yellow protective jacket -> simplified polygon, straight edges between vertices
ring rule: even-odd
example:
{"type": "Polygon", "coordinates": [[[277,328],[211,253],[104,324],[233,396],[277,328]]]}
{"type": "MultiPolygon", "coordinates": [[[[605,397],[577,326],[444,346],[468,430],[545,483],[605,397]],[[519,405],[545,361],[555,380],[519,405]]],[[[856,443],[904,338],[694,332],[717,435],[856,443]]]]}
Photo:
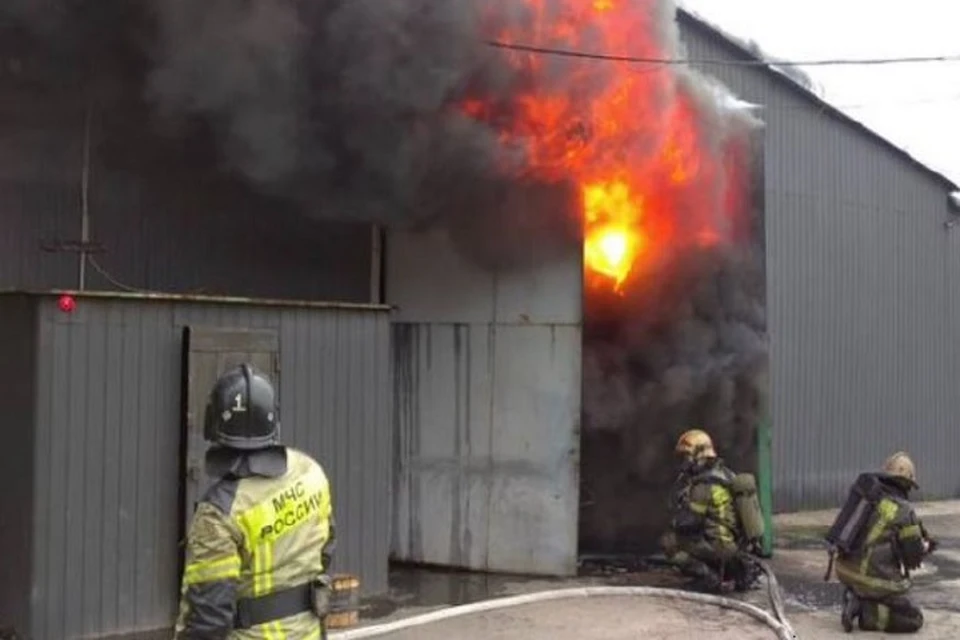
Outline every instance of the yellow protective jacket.
{"type": "Polygon", "coordinates": [[[889,493],[880,500],[867,524],[867,534],[861,549],[849,555],[840,555],[836,562],[837,578],[861,596],[878,598],[905,593],[913,586],[907,572],[918,567],[924,555],[924,538],[921,524],[903,491],[892,487],[889,493]]]}
{"type": "Polygon", "coordinates": [[[733,495],[729,487],[735,475],[721,463],[717,461],[711,465],[695,474],[684,474],[678,479],[674,500],[674,516],[672,528],[680,540],[693,538],[702,539],[726,547],[735,548],[737,543],[738,521],[733,501],[733,495]]]}
{"type": "Polygon", "coordinates": [[[212,449],[207,456],[208,471],[219,479],[199,502],[189,529],[179,617],[177,622],[175,640],[265,639],[270,640],[313,640],[321,637],[320,620],[313,612],[302,607],[294,614],[250,627],[249,611],[274,611],[278,595],[296,594],[327,571],[334,537],[330,485],[322,467],[308,455],[289,447],[273,447],[252,452],[212,449]]]}

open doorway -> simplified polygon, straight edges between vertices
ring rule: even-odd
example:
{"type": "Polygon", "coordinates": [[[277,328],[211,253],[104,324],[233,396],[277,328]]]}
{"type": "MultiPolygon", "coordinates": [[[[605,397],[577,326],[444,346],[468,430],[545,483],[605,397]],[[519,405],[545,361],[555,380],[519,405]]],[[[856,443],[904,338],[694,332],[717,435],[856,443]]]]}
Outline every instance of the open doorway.
{"type": "Polygon", "coordinates": [[[668,502],[678,465],[672,451],[680,434],[688,428],[703,428],[713,436],[720,455],[733,469],[757,472],[757,432],[766,410],[768,358],[766,315],[762,130],[745,109],[725,106],[721,100],[702,101],[682,81],[677,99],[683,103],[663,124],[683,132],[678,150],[650,163],[649,173],[636,180],[633,211],[609,197],[592,217],[586,216],[583,346],[583,411],[581,432],[579,554],[654,554],[669,523],[668,502]]]}
{"type": "MultiPolygon", "coordinates": [[[[219,377],[228,370],[243,363],[249,363],[267,374],[279,392],[280,359],[279,336],[274,329],[234,329],[189,325],[182,328],[181,356],[180,401],[181,421],[180,501],[181,517],[179,531],[180,549],[178,575],[182,575],[186,559],[186,538],[197,503],[215,480],[204,471],[204,458],[209,445],[203,434],[203,424],[207,400],[219,377]]],[[[180,593],[177,584],[177,599],[180,593]]]]}

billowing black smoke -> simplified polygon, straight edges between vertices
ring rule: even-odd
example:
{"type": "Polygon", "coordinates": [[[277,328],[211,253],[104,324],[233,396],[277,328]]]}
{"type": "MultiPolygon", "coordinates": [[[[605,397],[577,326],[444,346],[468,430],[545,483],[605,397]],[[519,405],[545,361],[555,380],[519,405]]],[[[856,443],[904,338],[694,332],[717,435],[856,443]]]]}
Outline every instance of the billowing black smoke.
{"type": "Polygon", "coordinates": [[[227,160],[264,189],[297,195],[320,216],[395,222],[434,217],[456,204],[470,203],[459,190],[470,184],[469,177],[491,175],[496,146],[493,132],[464,116],[453,104],[464,95],[470,82],[490,81],[492,53],[478,37],[480,3],[464,0],[384,2],[377,0],[308,1],[286,0],[167,0],[155,3],[159,41],[148,94],[167,115],[196,114],[217,124],[227,160]]]}
{"type": "MultiPolygon", "coordinates": [[[[501,268],[505,261],[539,261],[578,237],[575,185],[516,179],[523,157],[506,157],[496,127],[467,118],[457,105],[464,97],[509,95],[522,81],[504,60],[504,53],[485,44],[484,13],[494,12],[522,33],[534,33],[529,7],[542,7],[548,22],[557,3],[468,0],[3,0],[0,6],[1,51],[12,40],[5,35],[12,28],[28,30],[61,73],[50,86],[77,85],[107,111],[114,97],[136,95],[149,115],[140,121],[114,111],[102,120],[162,132],[196,156],[200,130],[213,141],[217,160],[258,191],[295,202],[305,215],[407,226],[441,219],[476,260],[501,268]]],[[[752,466],[753,440],[766,373],[762,227],[755,224],[752,239],[664,264],[644,288],[610,302],[587,300],[585,321],[583,457],[585,543],[603,547],[646,538],[664,525],[662,505],[673,471],[669,455],[675,437],[686,426],[699,425],[715,434],[722,453],[740,466],[752,466]]],[[[707,137],[715,144],[740,124],[720,110],[702,82],[690,74],[685,90],[705,92],[699,101],[707,137]]],[[[681,55],[671,0],[635,0],[645,3],[664,56],[681,55]]],[[[541,82],[570,83],[568,58],[546,57],[541,82]]],[[[604,84],[612,67],[593,60],[577,77],[579,82],[604,84]]],[[[743,219],[758,221],[762,190],[757,187],[753,198],[742,206],[743,219]]],[[[762,185],[757,154],[751,154],[754,185],[762,185]]],[[[654,131],[637,145],[655,147],[661,141],[654,131]]],[[[123,158],[125,166],[144,153],[140,148],[123,158]]],[[[603,44],[584,38],[584,47],[601,50],[603,44]]],[[[682,224],[686,211],[680,202],[674,213],[682,224]]]]}
{"type": "MultiPolygon", "coordinates": [[[[114,71],[118,60],[127,60],[122,73],[139,73],[127,90],[142,97],[151,112],[149,128],[189,142],[203,136],[215,140],[217,162],[261,193],[295,202],[303,213],[316,217],[409,226],[441,220],[459,237],[469,237],[473,258],[494,265],[510,259],[538,260],[550,252],[552,237],[565,245],[578,234],[570,210],[569,186],[518,181],[512,168],[522,163],[522,157],[506,158],[495,127],[465,116],[458,103],[476,91],[491,99],[510,88],[515,79],[501,52],[485,43],[482,12],[490,13],[489,3],[470,0],[160,0],[12,0],[0,8],[0,20],[27,25],[47,47],[55,47],[67,67],[63,76],[76,79],[81,68],[86,82],[114,71]],[[502,247],[503,233],[490,231],[511,223],[529,231],[526,235],[513,234],[517,247],[502,247]],[[537,252],[528,251],[536,238],[537,252]]],[[[528,11],[507,11],[504,20],[523,20],[528,11]]]]}

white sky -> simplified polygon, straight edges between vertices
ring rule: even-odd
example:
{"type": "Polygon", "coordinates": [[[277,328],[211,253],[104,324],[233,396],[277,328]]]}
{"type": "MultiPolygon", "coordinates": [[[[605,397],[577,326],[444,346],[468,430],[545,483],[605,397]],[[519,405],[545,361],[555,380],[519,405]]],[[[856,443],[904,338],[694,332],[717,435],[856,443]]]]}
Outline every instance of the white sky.
{"type": "MultiPolygon", "coordinates": [[[[733,35],[756,41],[766,53],[788,60],[879,58],[960,55],[960,0],[703,0],[680,0],[679,4],[733,35]]],[[[868,66],[826,66],[802,67],[821,88],[822,97],[913,155],[917,159],[960,184],[960,61],[868,66]]]]}

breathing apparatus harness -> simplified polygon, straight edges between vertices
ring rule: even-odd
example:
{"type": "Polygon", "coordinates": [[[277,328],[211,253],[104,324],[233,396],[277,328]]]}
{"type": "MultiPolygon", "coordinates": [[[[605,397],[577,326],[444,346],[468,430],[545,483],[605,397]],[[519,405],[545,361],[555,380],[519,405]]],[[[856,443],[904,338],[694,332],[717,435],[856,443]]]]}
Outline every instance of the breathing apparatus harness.
{"type": "Polygon", "coordinates": [[[714,464],[704,465],[691,461],[684,462],[675,484],[678,488],[672,497],[671,506],[677,515],[674,522],[681,533],[685,530],[692,534],[702,532],[704,521],[708,520],[725,527],[731,526],[709,512],[702,514],[693,511],[690,505],[690,492],[695,484],[713,484],[722,486],[730,492],[733,498],[733,508],[738,523],[731,532],[735,538],[738,548],[758,553],[757,544],[764,532],[764,526],[762,514],[756,495],[756,483],[753,475],[744,473],[737,474],[724,468],[719,458],[714,464]]]}
{"type": "MultiPolygon", "coordinates": [[[[881,500],[893,494],[895,489],[883,481],[889,477],[885,474],[868,472],[860,474],[852,486],[845,502],[824,538],[828,546],[828,565],[823,581],[828,582],[832,575],[837,555],[848,556],[858,553],[865,543],[868,530],[868,524],[873,517],[881,500]]],[[[927,554],[932,553],[938,546],[938,542],[929,536],[925,528],[921,522],[920,527],[922,537],[927,543],[927,554]]],[[[894,544],[894,554],[897,555],[902,577],[909,578],[909,571],[899,556],[898,548],[894,544]]]]}

